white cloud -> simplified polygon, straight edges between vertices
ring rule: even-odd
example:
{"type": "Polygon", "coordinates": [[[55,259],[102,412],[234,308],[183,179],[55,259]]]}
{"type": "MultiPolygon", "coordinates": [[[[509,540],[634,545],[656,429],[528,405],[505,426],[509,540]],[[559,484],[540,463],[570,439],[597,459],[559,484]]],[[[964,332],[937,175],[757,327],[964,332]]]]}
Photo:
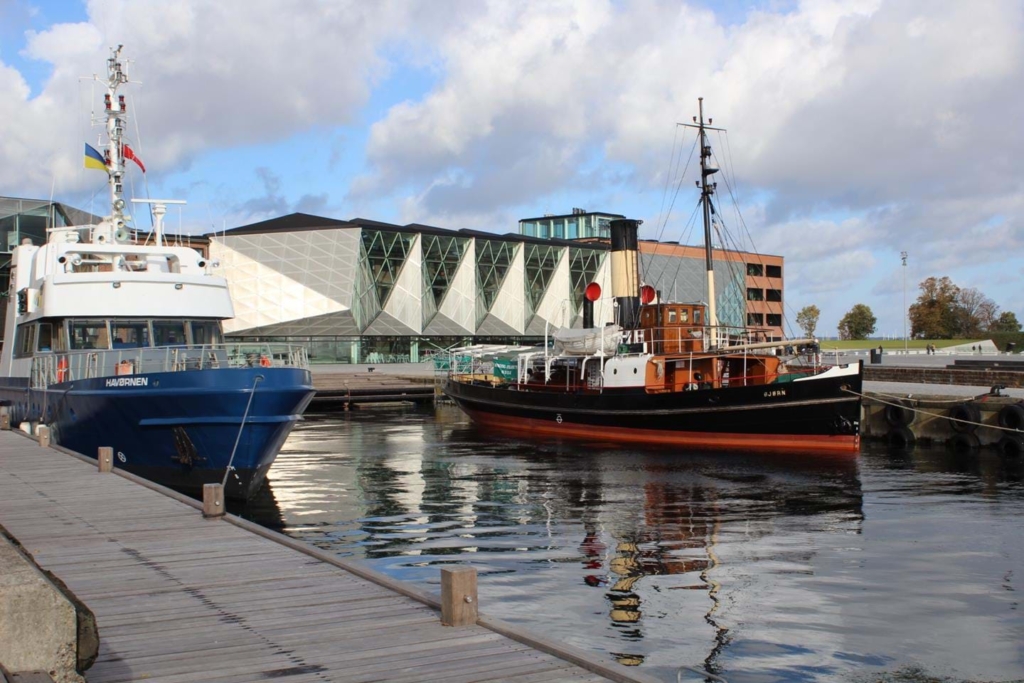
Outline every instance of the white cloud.
{"type": "MultiPolygon", "coordinates": [[[[53,65],[45,86],[29,88],[21,74],[0,62],[0,185],[25,194],[48,194],[53,177],[81,188],[81,122],[100,95],[76,79],[101,69],[109,46],[124,41],[137,80],[133,102],[142,124],[141,154],[153,170],[183,169],[205,151],[279,142],[304,131],[323,130],[329,175],[361,153],[364,173],[342,178],[329,197],[316,188],[266,190],[251,180],[265,159],[228,172],[251,181],[250,207],[391,206],[394,214],[378,218],[507,231],[525,211],[564,211],[591,201],[657,223],[675,121],[688,121],[702,95],[707,115],[729,129],[728,138],[712,135],[718,158],[746,201],[744,211],[759,250],[786,256],[788,297],[866,290],[890,306],[892,255],[908,249],[918,273],[957,276],[979,262],[1005,262],[1016,273],[1024,240],[1024,128],[1024,18],[1018,3],[989,0],[805,0],[789,11],[756,10],[728,24],[705,7],[669,0],[439,1],[158,0],[142,3],[90,0],[85,21],[28,34],[23,57],[53,65]],[[432,87],[367,107],[389,76],[410,68],[431,75],[432,87]],[[358,148],[363,126],[368,127],[365,151],[358,148]]],[[[693,198],[679,201],[670,226],[685,223],[693,198]]]]}
{"type": "Polygon", "coordinates": [[[0,184],[20,187],[23,193],[47,191],[54,166],[67,172],[80,165],[81,142],[69,144],[83,132],[80,122],[97,106],[103,90],[78,83],[78,77],[102,71],[111,46],[125,42],[130,76],[143,84],[128,95],[144,123],[142,140],[135,145],[151,168],[164,170],[187,164],[196,155],[212,149],[274,141],[315,126],[335,126],[351,122],[388,66],[378,54],[387,37],[400,33],[417,14],[398,2],[239,2],[159,0],[130,4],[115,0],[92,0],[88,5],[89,23],[55,25],[45,31],[27,34],[25,57],[53,64],[52,75],[39,95],[30,99],[23,83],[0,63],[0,101],[5,102],[3,149],[7,162],[0,171],[0,184]],[[26,168],[41,169],[26,178],[26,168]]]}

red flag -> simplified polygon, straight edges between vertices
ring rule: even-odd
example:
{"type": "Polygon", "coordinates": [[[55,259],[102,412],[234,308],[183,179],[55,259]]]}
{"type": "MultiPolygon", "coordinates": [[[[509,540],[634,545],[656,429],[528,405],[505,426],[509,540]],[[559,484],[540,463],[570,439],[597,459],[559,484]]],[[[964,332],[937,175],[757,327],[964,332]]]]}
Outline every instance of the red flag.
{"type": "Polygon", "coordinates": [[[135,155],[132,149],[125,143],[123,146],[123,152],[124,158],[134,161],[140,168],[144,174],[146,171],[145,166],[139,157],[135,155]]]}

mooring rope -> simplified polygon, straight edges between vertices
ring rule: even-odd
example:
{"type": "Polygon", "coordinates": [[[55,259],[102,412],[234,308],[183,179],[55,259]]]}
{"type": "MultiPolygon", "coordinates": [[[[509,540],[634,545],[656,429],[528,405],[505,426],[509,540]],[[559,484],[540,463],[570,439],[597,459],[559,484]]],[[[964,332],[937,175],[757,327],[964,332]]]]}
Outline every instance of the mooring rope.
{"type": "MultiPolygon", "coordinates": [[[[983,427],[1017,434],[1022,432],[1022,430],[1006,427],[995,424],[982,423],[953,417],[939,413],[935,413],[901,403],[885,401],[879,398],[875,394],[871,396],[848,389],[842,389],[842,391],[861,397],[863,399],[869,399],[882,404],[896,407],[929,416],[947,420],[953,422],[957,422],[978,427],[983,427]]],[[[966,401],[956,400],[952,400],[951,403],[966,403],[966,401]]],[[[886,397],[900,400],[908,400],[892,396],[886,397]]]]}

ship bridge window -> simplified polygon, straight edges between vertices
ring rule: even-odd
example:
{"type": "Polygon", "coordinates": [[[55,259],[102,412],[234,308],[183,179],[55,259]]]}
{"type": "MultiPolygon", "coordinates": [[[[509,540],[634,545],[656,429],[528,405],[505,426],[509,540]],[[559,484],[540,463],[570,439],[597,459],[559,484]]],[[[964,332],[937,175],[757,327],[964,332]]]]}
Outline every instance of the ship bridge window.
{"type": "Polygon", "coordinates": [[[36,327],[34,323],[18,326],[16,338],[15,347],[17,357],[24,357],[32,355],[35,347],[36,327]]]}
{"type": "Polygon", "coordinates": [[[680,323],[688,323],[689,319],[689,309],[680,309],[680,323]]]}
{"type": "Polygon", "coordinates": [[[107,325],[106,321],[86,320],[73,320],[69,322],[70,340],[70,348],[74,350],[89,349],[109,349],[107,325]]]}
{"type": "Polygon", "coordinates": [[[192,340],[192,345],[208,345],[219,344],[222,342],[219,322],[211,321],[193,321],[191,324],[192,340]]]}
{"type": "Polygon", "coordinates": [[[154,345],[158,347],[165,346],[182,346],[186,344],[185,325],[183,321],[153,320],[153,335],[154,345]]]}
{"type": "Polygon", "coordinates": [[[38,350],[44,352],[52,351],[53,336],[51,323],[47,322],[40,323],[38,333],[38,350]]]}
{"type": "Polygon", "coordinates": [[[113,320],[111,324],[111,336],[113,348],[136,348],[149,346],[149,333],[147,321],[143,320],[113,320]]]}
{"type": "Polygon", "coordinates": [[[670,324],[675,324],[677,318],[675,309],[669,309],[668,322],[670,324]]]}
{"type": "Polygon", "coordinates": [[[701,313],[702,309],[698,308],[694,310],[694,324],[698,324],[697,325],[701,324],[701,313]]]}

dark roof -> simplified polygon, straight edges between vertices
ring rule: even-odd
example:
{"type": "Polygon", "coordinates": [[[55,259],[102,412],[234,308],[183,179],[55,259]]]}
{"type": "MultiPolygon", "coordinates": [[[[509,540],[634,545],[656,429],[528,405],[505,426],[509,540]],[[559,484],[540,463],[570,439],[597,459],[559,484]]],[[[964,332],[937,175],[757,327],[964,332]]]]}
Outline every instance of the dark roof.
{"type": "Polygon", "coordinates": [[[235,228],[225,231],[212,233],[218,235],[241,235],[318,230],[328,228],[366,228],[406,233],[448,236],[474,237],[484,239],[587,248],[608,249],[607,244],[594,244],[580,240],[548,239],[526,236],[515,233],[500,234],[470,229],[453,230],[416,223],[412,223],[404,226],[358,217],[346,221],[321,217],[300,213],[294,213],[282,217],[235,228]]]}
{"type": "Polygon", "coordinates": [[[274,232],[289,232],[320,229],[334,227],[349,226],[350,222],[341,220],[321,217],[303,213],[293,213],[288,215],[223,231],[215,231],[215,234],[229,234],[233,235],[248,234],[256,234],[274,232]]]}

